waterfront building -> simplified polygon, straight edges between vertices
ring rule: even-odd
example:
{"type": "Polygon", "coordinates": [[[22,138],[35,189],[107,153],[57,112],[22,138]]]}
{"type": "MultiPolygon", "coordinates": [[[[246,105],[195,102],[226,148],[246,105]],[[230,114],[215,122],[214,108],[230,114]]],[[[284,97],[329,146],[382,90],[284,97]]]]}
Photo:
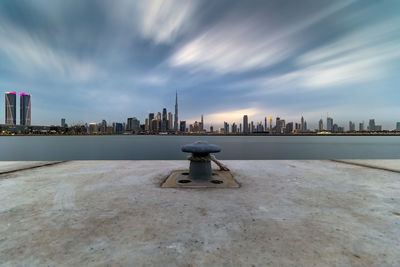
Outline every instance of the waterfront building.
{"type": "Polygon", "coordinates": [[[303,132],[305,131],[305,127],[303,115],[301,118],[301,127],[300,131],[303,132]]]}
{"type": "Polygon", "coordinates": [[[375,131],[375,120],[374,119],[370,119],[369,122],[368,130],[371,131],[375,131]]]}
{"type": "Polygon", "coordinates": [[[254,133],[255,132],[254,123],[255,122],[251,121],[250,130],[251,133],[254,133]]]}
{"type": "Polygon", "coordinates": [[[120,123],[114,122],[113,125],[113,133],[116,134],[121,134],[123,130],[123,126],[122,123],[120,123]]]}
{"type": "Polygon", "coordinates": [[[210,128],[210,132],[213,133],[214,132],[213,127],[211,124],[210,128]]]}
{"type": "Polygon", "coordinates": [[[270,116],[270,123],[269,132],[272,133],[272,116],[270,116]]]}
{"type": "Polygon", "coordinates": [[[375,125],[375,131],[379,132],[382,131],[382,126],[380,125],[375,125]]]}
{"type": "Polygon", "coordinates": [[[186,130],[186,121],[180,121],[180,130],[179,128],[180,132],[185,132],[186,130]]]}
{"type": "Polygon", "coordinates": [[[267,130],[267,117],[265,117],[264,120],[264,128],[266,132],[267,130]]]}
{"type": "Polygon", "coordinates": [[[360,122],[362,123],[359,123],[359,130],[360,132],[364,131],[364,122],[360,122]]]}
{"type": "Polygon", "coordinates": [[[66,127],[66,120],[67,119],[63,118],[61,120],[61,127],[64,128],[66,127]]]}
{"type": "Polygon", "coordinates": [[[133,128],[133,118],[127,118],[126,130],[129,131],[131,131],[133,128]]]}
{"type": "Polygon", "coordinates": [[[20,125],[29,126],[31,125],[31,95],[29,94],[21,93],[20,96],[20,125]]]}
{"type": "Polygon", "coordinates": [[[243,117],[243,133],[247,134],[248,132],[249,134],[248,121],[248,117],[249,116],[245,115],[243,117]]]}
{"type": "Polygon", "coordinates": [[[242,133],[242,123],[240,123],[239,126],[239,132],[242,133]]]}
{"type": "Polygon", "coordinates": [[[17,93],[15,92],[6,92],[5,97],[5,124],[8,125],[16,125],[16,110],[17,106],[16,103],[16,99],[17,93]]]}
{"type": "Polygon", "coordinates": [[[231,129],[232,133],[237,133],[238,131],[238,129],[236,123],[233,123],[231,129]]]}
{"type": "Polygon", "coordinates": [[[224,122],[224,133],[229,133],[229,124],[226,122],[224,122]]]}
{"type": "Polygon", "coordinates": [[[141,129],[140,125],[140,121],[135,117],[133,117],[132,124],[132,130],[135,131],[139,131],[141,129]]]}
{"type": "Polygon", "coordinates": [[[327,131],[333,131],[333,120],[332,118],[328,116],[327,119],[327,131]]]}
{"type": "Polygon", "coordinates": [[[177,131],[178,131],[178,97],[177,92],[176,90],[176,94],[175,109],[174,124],[174,130],[177,131]]]}
{"type": "Polygon", "coordinates": [[[107,129],[107,124],[106,120],[102,120],[101,127],[100,125],[100,130],[102,133],[106,133],[107,129]]]}
{"type": "Polygon", "coordinates": [[[159,120],[155,118],[156,119],[152,119],[151,124],[151,129],[152,129],[151,131],[156,133],[157,132],[159,131],[159,120]]]}
{"type": "Polygon", "coordinates": [[[323,127],[323,122],[322,117],[319,121],[319,122],[318,126],[319,125],[318,129],[320,132],[324,130],[323,127]]]}
{"type": "Polygon", "coordinates": [[[195,131],[194,130],[193,124],[190,124],[189,127],[189,131],[191,132],[195,131]]]}
{"type": "Polygon", "coordinates": [[[149,113],[148,117],[149,125],[149,131],[152,131],[152,122],[154,118],[154,113],[149,113]]]}
{"type": "Polygon", "coordinates": [[[93,122],[94,123],[89,123],[88,130],[89,133],[97,133],[98,131],[98,127],[97,123],[93,122]]]}
{"type": "Polygon", "coordinates": [[[400,122],[397,122],[396,125],[396,131],[400,131],[400,122]]]}
{"type": "Polygon", "coordinates": [[[355,123],[351,121],[349,121],[349,132],[355,132],[355,123]]]}
{"type": "Polygon", "coordinates": [[[168,130],[172,130],[174,129],[173,126],[173,116],[172,112],[169,112],[168,115],[168,130]]]}
{"type": "Polygon", "coordinates": [[[339,126],[337,124],[333,124],[332,128],[332,132],[337,133],[339,132],[339,126]]]}
{"type": "Polygon", "coordinates": [[[193,131],[196,132],[200,132],[201,128],[201,122],[199,122],[195,121],[193,127],[193,131]]]}
{"type": "Polygon", "coordinates": [[[201,116],[201,121],[199,125],[200,125],[200,131],[203,131],[204,130],[204,126],[203,113],[201,116]]]}
{"type": "Polygon", "coordinates": [[[307,132],[308,130],[307,126],[307,122],[305,120],[304,123],[304,132],[307,132]]]}
{"type": "Polygon", "coordinates": [[[167,109],[165,108],[163,108],[162,115],[161,128],[161,132],[166,132],[168,129],[168,120],[167,109]]]}
{"type": "Polygon", "coordinates": [[[144,129],[145,131],[149,131],[149,120],[147,117],[145,120],[145,124],[144,129]]]}
{"type": "Polygon", "coordinates": [[[293,131],[293,122],[290,122],[286,124],[285,133],[292,133],[293,131]]]}

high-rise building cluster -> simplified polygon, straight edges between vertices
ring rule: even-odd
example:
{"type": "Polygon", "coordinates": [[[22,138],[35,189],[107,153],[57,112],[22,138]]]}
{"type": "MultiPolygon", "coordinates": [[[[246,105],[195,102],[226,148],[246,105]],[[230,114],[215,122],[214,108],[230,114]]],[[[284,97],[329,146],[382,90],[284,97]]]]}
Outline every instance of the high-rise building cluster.
{"type": "MultiPolygon", "coordinates": [[[[17,125],[17,92],[5,92],[5,125],[12,126],[17,125]]],[[[20,93],[20,119],[19,124],[25,126],[31,126],[31,95],[24,93],[20,93]]]]}
{"type": "MultiPolygon", "coordinates": [[[[161,112],[153,113],[149,113],[142,124],[137,117],[128,117],[126,123],[114,122],[110,125],[104,119],[99,123],[93,123],[68,126],[65,118],[62,118],[60,126],[31,126],[31,94],[20,93],[19,97],[20,111],[19,125],[17,125],[17,92],[7,92],[5,95],[5,124],[0,126],[0,132],[41,133],[51,132],[73,134],[129,134],[133,133],[146,134],[174,134],[178,133],[219,134],[239,134],[243,135],[258,134],[309,134],[316,133],[320,134],[339,133],[367,133],[385,132],[382,128],[382,126],[375,123],[375,119],[370,119],[367,126],[364,121],[359,123],[357,130],[355,121],[349,121],[347,131],[345,131],[345,127],[338,125],[331,116],[327,115],[326,124],[322,118],[318,121],[318,128],[314,130],[309,129],[307,122],[302,115],[298,122],[288,122],[280,117],[276,117],[274,121],[272,116],[265,116],[263,121],[255,121],[249,120],[249,115],[244,115],[240,123],[224,121],[223,127],[215,130],[212,124],[207,130],[204,123],[204,117],[202,113],[199,121],[189,124],[185,121],[178,121],[178,94],[176,91],[174,113],[167,111],[167,108],[163,108],[161,112]]],[[[396,127],[394,131],[400,132],[400,122],[396,122],[396,127]]]]}

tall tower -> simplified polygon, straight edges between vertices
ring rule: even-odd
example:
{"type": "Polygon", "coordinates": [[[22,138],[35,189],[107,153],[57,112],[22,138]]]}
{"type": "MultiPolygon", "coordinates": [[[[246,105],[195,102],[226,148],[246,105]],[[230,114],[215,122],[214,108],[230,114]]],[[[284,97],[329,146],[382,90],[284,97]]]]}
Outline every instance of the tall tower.
{"type": "Polygon", "coordinates": [[[248,117],[249,116],[245,115],[243,117],[243,133],[247,134],[249,132],[248,123],[248,117]]]}
{"type": "Polygon", "coordinates": [[[175,108],[174,123],[174,130],[177,131],[178,131],[178,97],[177,92],[176,90],[176,95],[175,108]]]}
{"type": "Polygon", "coordinates": [[[5,95],[5,124],[10,125],[16,125],[16,92],[7,92],[5,95]]]}
{"type": "Polygon", "coordinates": [[[272,116],[270,116],[270,123],[269,128],[269,132],[272,133],[272,116]]]}
{"type": "Polygon", "coordinates": [[[201,121],[200,130],[203,131],[204,130],[204,126],[203,113],[201,116],[201,121]]]}
{"type": "Polygon", "coordinates": [[[31,95],[23,93],[21,93],[20,96],[20,125],[24,125],[28,126],[31,125],[31,95]]]}

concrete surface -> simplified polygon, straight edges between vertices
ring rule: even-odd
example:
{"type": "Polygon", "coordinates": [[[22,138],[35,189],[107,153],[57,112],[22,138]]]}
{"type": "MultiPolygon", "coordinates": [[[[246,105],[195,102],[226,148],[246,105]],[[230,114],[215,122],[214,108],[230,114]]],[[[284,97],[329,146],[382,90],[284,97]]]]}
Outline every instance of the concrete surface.
{"type": "Polygon", "coordinates": [[[162,182],[172,170],[188,167],[187,161],[76,161],[0,175],[0,264],[7,266],[59,266],[153,266],[264,266],[268,265],[293,266],[400,266],[400,174],[392,172],[328,161],[225,161],[242,187],[237,189],[183,189],[159,188],[162,182]]]}

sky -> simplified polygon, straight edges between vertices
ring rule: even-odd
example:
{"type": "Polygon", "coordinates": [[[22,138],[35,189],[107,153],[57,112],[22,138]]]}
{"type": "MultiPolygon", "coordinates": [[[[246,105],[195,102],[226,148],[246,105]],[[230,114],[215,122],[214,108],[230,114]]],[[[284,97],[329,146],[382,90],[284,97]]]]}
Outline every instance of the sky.
{"type": "MultiPolygon", "coordinates": [[[[143,123],[149,112],[161,112],[164,106],[173,113],[176,89],[179,97],[179,119],[191,123],[203,114],[206,126],[222,127],[224,121],[240,123],[244,114],[249,115],[249,121],[263,121],[265,116],[281,117],[288,121],[299,121],[303,115],[310,128],[316,128],[319,119],[330,115],[339,126],[348,126],[348,121],[360,122],[375,118],[376,122],[391,130],[400,119],[400,0],[379,1],[375,0],[301,0],[238,1],[234,0],[173,0],[169,1],[151,0],[142,1],[120,0],[116,1],[100,0],[42,0],[28,1],[1,0],[0,5],[0,91],[26,92],[32,95],[32,125],[60,124],[60,118],[66,118],[67,123],[98,122],[105,118],[108,122],[125,122],[127,117],[138,117],[143,123]]],[[[0,101],[0,123],[4,123],[4,102],[0,101]]]]}

